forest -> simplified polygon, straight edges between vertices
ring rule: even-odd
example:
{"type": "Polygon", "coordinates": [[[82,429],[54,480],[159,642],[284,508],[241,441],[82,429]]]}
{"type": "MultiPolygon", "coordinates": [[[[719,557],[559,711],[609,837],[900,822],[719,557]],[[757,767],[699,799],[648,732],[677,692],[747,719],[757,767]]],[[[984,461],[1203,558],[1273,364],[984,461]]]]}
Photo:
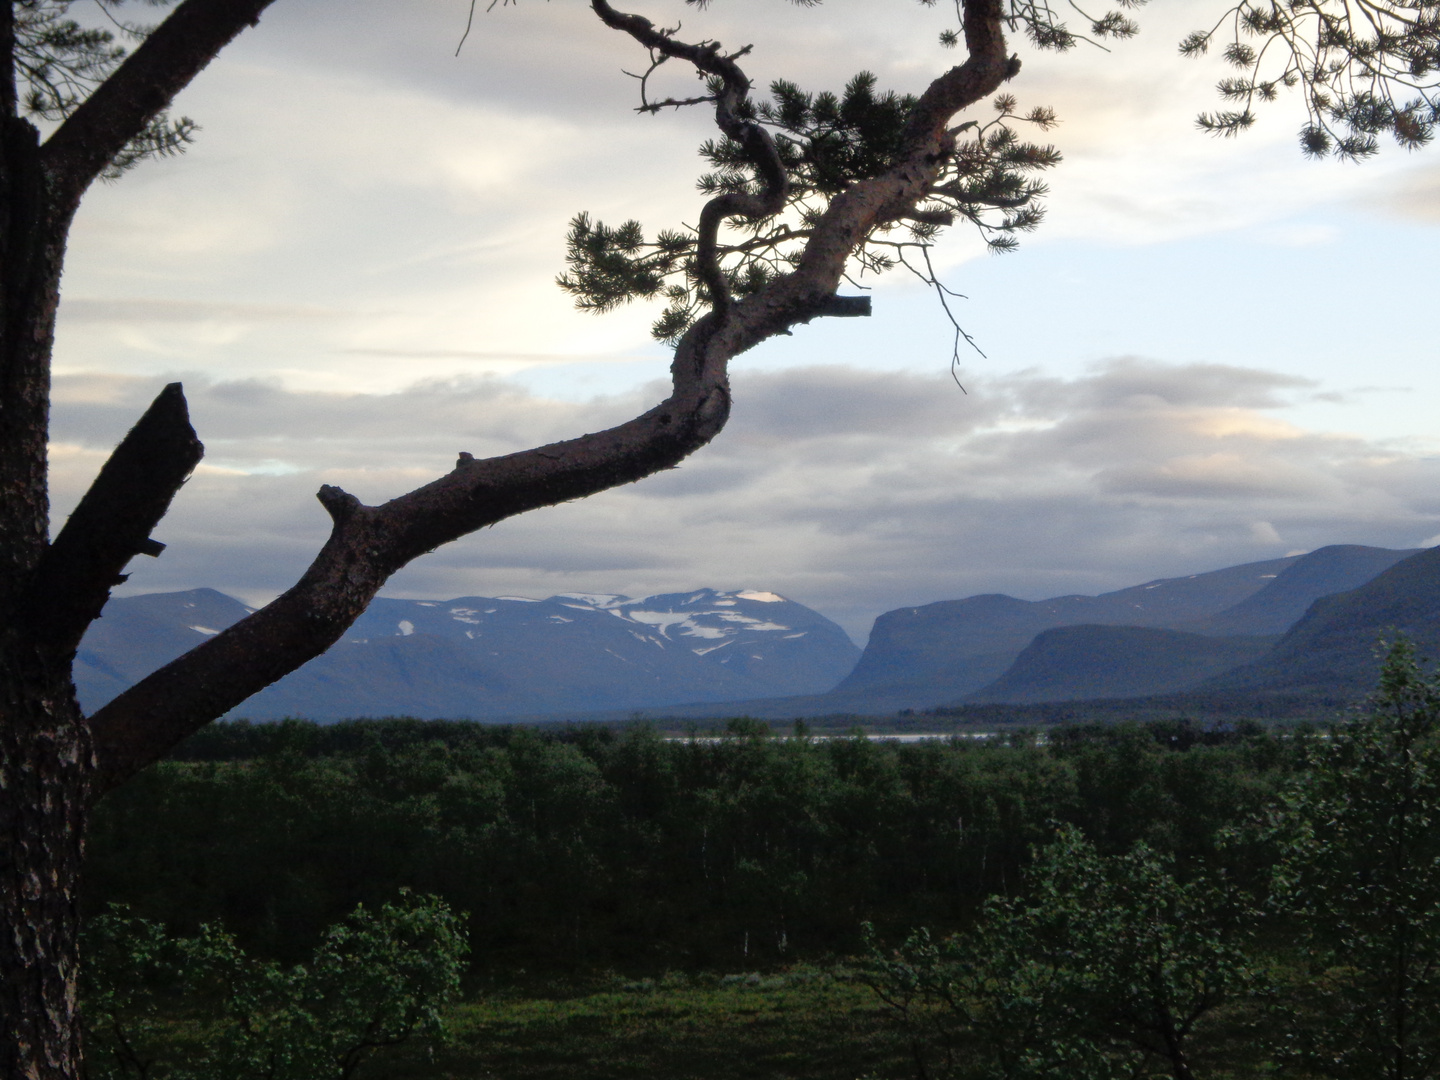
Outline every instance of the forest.
{"type": "Polygon", "coordinates": [[[761,1075],[1017,1077],[1440,1076],[1440,837],[1430,825],[1440,801],[1440,691],[1399,645],[1369,708],[1330,725],[1159,721],[1058,725],[905,743],[734,719],[720,729],[670,736],[646,724],[533,728],[403,720],[214,725],[98,804],[91,835],[85,891],[96,997],[111,1027],[91,1034],[113,1076],[466,1075],[761,1075]],[[259,1001],[274,990],[218,991],[215,973],[238,958],[285,991],[327,1001],[388,949],[414,967],[375,1000],[408,986],[405,1021],[349,1059],[336,1041],[305,1065],[249,1056],[193,1074],[181,1067],[186,1039],[215,1021],[204,1000],[259,1001]],[[152,962],[178,948],[208,976],[182,984],[152,962]],[[117,1035],[145,1019],[155,1051],[115,1053],[117,1035]],[[106,977],[138,977],[144,985],[121,994],[106,977]]]}
{"type": "Polygon", "coordinates": [[[1301,744],[1252,726],[1211,732],[1182,723],[1080,727],[915,743],[773,734],[760,721],[732,720],[718,737],[667,740],[648,727],[551,730],[397,720],[340,724],[216,725],[100,804],[90,838],[86,893],[92,907],[123,901],[139,914],[185,932],[219,919],[247,946],[289,962],[303,957],[325,926],[362,902],[375,905],[407,886],[470,913],[476,965],[566,971],[615,966],[638,976],[675,968],[772,964],[856,951],[865,920],[897,933],[921,924],[949,930],[964,925],[989,895],[1012,889],[1031,849],[1062,823],[1078,826],[1109,854],[1142,841],[1186,859],[1212,860],[1216,831],[1265,805],[1302,755],[1301,744]]]}

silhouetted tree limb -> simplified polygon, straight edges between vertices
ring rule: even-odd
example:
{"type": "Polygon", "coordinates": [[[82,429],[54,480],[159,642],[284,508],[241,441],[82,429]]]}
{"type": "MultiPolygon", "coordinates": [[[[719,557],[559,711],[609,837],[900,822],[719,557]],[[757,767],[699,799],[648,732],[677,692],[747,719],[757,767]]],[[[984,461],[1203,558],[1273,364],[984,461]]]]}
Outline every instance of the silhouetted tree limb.
{"type": "Polygon", "coordinates": [[[1200,130],[1230,137],[1254,125],[1256,103],[1275,101],[1283,90],[1298,89],[1308,117],[1298,133],[1302,151],[1311,156],[1361,160],[1379,152],[1379,135],[1386,132],[1403,148],[1415,150],[1431,142],[1440,118],[1440,5],[1433,0],[1295,0],[1282,4],[1267,0],[1238,0],[1207,29],[1189,34],[1180,45],[1182,56],[1204,55],[1225,26],[1223,58],[1235,73],[1219,81],[1216,88],[1229,107],[1197,117],[1200,130]]]}
{"type": "MultiPolygon", "coordinates": [[[[869,298],[836,296],[848,260],[879,224],[916,211],[955,146],[948,126],[955,113],[989,96],[1019,68],[1006,51],[999,0],[978,0],[967,7],[965,31],[969,57],[939,79],[920,97],[893,167],[838,194],[806,239],[796,268],[739,300],[712,284],[714,307],[681,337],[671,369],[672,393],[658,406],[616,428],[485,461],[462,455],[453,471],[437,480],[380,506],[367,506],[337,488],[325,487],[318,496],[333,519],[332,536],[300,581],[275,601],[128,689],[90,718],[98,758],[97,795],[150,763],[183,738],[333,645],[393,573],[421,554],[507,517],[628,483],[673,466],[718,434],[730,414],[727,362],[756,344],[820,315],[867,313],[869,298]]],[[[702,239],[728,217],[764,213],[785,195],[785,177],[767,132],[739,116],[749,84],[733,55],[724,54],[717,43],[687,45],[640,17],[617,12],[604,0],[592,0],[592,7],[606,24],[721,81],[715,97],[717,127],[747,149],[767,184],[760,194],[723,193],[709,200],[702,216],[702,239]]]]}
{"type": "MultiPolygon", "coordinates": [[[[737,62],[748,50],[725,52],[717,42],[688,43],[642,18],[592,0],[593,13],[659,57],[686,64],[705,80],[725,158],[745,179],[721,182],[709,194],[687,256],[699,288],[677,338],[668,398],[644,414],[611,429],[484,461],[462,453],[453,470],[433,482],[376,507],[328,485],[318,495],[332,522],[331,535],[304,576],[278,599],[127,690],[89,719],[79,712],[70,671],[76,645],[131,556],[159,551],[149,534],[202,454],[178,385],[167,387],[113,455],[59,537],[50,545],[47,476],[49,372],[66,238],[78,202],[89,185],[144,156],[176,150],[189,134],[184,120],[168,127],[167,110],[177,94],[239,31],[256,20],[270,0],[185,0],[129,55],[107,35],[66,21],[64,0],[0,0],[0,49],[11,76],[0,97],[0,497],[0,925],[0,1080],[77,1080],[83,1069],[76,1007],[78,888],[87,807],[94,798],[155,760],[188,735],[333,645],[396,570],[436,547],[518,513],[599,492],[673,466],[716,435],[730,414],[727,362],[757,343],[821,315],[866,315],[869,298],[836,295],[850,262],[877,231],[910,217],[920,229],[938,180],[959,158],[951,117],[995,91],[1017,68],[1005,51],[1003,0],[971,0],[963,6],[967,58],[914,102],[888,97],[877,114],[884,153],[860,153],[860,166],[813,189],[804,225],[783,235],[795,242],[773,268],[733,288],[719,231],[771,217],[788,205],[792,175],[737,62]],[[43,145],[27,115],[60,123],[43,145]]],[[[985,180],[981,194],[1009,196],[1015,185],[985,180]]],[[[1003,139],[978,153],[992,153],[1021,161],[1003,139]]],[[[854,83],[858,101],[870,93],[863,79],[854,83]]]]}

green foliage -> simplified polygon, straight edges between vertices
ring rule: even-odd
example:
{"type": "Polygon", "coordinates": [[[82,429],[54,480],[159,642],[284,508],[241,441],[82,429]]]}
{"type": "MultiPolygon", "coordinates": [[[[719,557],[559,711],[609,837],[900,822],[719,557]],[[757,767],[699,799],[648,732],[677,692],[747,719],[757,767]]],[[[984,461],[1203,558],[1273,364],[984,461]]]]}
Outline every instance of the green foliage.
{"type": "MultiPolygon", "coordinates": [[[[127,0],[97,0],[97,6],[115,29],[85,26],[69,15],[75,0],[14,0],[15,32],[15,77],[21,88],[21,105],[30,116],[56,123],[69,116],[123,61],[129,52],[116,38],[138,43],[149,33],[149,27],[120,21],[115,15],[127,0]]],[[[174,120],[166,113],[159,114],[116,156],[102,176],[112,181],[146,158],[179,154],[192,139],[198,125],[185,116],[174,120]]],[[[173,0],[144,0],[149,6],[166,6],[173,0]]]]}
{"type": "Polygon", "coordinates": [[[123,905],[113,905],[103,913],[87,921],[82,938],[81,994],[90,1074],[105,1080],[164,1075],[156,1060],[169,1039],[173,1025],[166,1020],[161,1005],[176,997],[175,986],[187,963],[186,944],[167,935],[162,925],[133,916],[123,905]]]}
{"type": "MultiPolygon", "coordinates": [[[[927,931],[917,931],[892,955],[872,946],[870,982],[910,1031],[922,1075],[978,1078],[1195,1076],[1196,1044],[1213,1044],[1216,1022],[1248,1030],[1246,1074],[1430,1080],[1440,1076],[1440,677],[1422,673],[1407,642],[1391,647],[1367,715],[1322,733],[1297,729],[1288,740],[1301,765],[1246,825],[1222,830],[1210,857],[1176,860],[1140,840],[1123,854],[1108,854],[1071,826],[1036,857],[1020,897],[993,897],[972,929],[935,944],[927,931]]],[[[1133,817],[1153,801],[1145,741],[1121,727],[1106,740],[1075,738],[1082,728],[1056,735],[1056,751],[1078,770],[1083,803],[1105,811],[1089,826],[1115,840],[1125,835],[1110,816],[1133,817]]]]}
{"type": "Polygon", "coordinates": [[[961,1078],[1106,1080],[1156,1075],[1187,1076],[1196,1027],[1250,982],[1243,904],[1221,877],[1201,876],[1185,882],[1176,876],[1172,861],[1141,843],[1123,855],[1104,857],[1076,829],[1064,827],[1031,867],[1025,898],[993,898],[975,928],[935,945],[927,931],[916,931],[895,954],[886,955],[872,944],[868,981],[909,1029],[925,1076],[961,1078]]]}
{"type": "Polygon", "coordinates": [[[1277,1021],[1285,1035],[1278,1049],[1282,1058],[1324,1077],[1418,1080],[1440,1076],[1440,682],[1421,673],[1407,642],[1391,647],[1369,714],[1311,745],[1309,767],[1286,793],[1272,824],[1271,838],[1279,852],[1271,901],[1276,911],[1300,926],[1295,965],[1281,998],[1277,1021]]]}
{"type": "Polygon", "coordinates": [[[309,963],[291,968],[248,957],[229,934],[205,924],[194,939],[171,939],[160,926],[115,907],[86,923],[83,1003],[91,1075],[108,1080],[151,1077],[178,1080],[348,1080],[368,1056],[418,1035],[437,1042],[446,1036],[441,1010],[456,997],[467,941],[458,919],[440,899],[406,894],[375,912],[362,906],[325,932],[309,963]],[[202,1032],[192,1045],[176,1044],[174,1023],[160,1017],[186,1011],[202,1032]]]}

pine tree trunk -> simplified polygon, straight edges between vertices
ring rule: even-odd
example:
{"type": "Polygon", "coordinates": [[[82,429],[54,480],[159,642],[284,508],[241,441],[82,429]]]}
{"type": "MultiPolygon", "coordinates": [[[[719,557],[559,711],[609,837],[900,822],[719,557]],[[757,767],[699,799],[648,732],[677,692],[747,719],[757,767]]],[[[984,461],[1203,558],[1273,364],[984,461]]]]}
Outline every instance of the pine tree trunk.
{"type": "Polygon", "coordinates": [[[78,956],[78,885],[89,783],[93,760],[87,728],[74,697],[68,671],[43,664],[12,629],[5,631],[0,664],[0,931],[0,1079],[11,1080],[75,1080],[80,1076],[81,1054],[77,996],[78,956]]]}
{"type": "Polygon", "coordinates": [[[57,208],[38,151],[38,132],[28,121],[11,116],[0,118],[0,682],[0,1080],[75,1080],[81,1068],[77,996],[77,888],[94,755],[69,675],[74,650],[41,630],[47,597],[37,594],[35,572],[49,540],[48,455],[49,370],[62,260],[72,208],[57,208]]]}

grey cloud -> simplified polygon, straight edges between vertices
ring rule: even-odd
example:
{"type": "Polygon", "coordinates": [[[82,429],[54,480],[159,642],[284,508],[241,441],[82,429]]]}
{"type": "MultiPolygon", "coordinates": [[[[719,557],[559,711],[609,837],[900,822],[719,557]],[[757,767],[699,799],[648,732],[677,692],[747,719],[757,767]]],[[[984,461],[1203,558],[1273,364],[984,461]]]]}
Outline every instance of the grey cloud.
{"type": "Polygon", "coordinates": [[[1197,364],[1178,369],[1139,359],[1114,360],[1104,368],[1105,378],[1097,388],[1107,400],[1122,401],[1130,397],[1155,398],[1171,406],[1229,406],[1260,409],[1277,407],[1286,403],[1280,391],[1308,389],[1318,385],[1314,380],[1220,364],[1197,364]]]}
{"type": "Polygon", "coordinates": [[[724,493],[744,492],[767,472],[763,462],[720,461],[713,457],[701,457],[697,460],[693,457],[675,468],[646,479],[644,491],[647,498],[692,498],[699,495],[715,496],[724,493]]]}
{"type": "MultiPolygon", "coordinates": [[[[542,400],[499,378],[420,382],[402,394],[290,393],[274,382],[256,380],[213,382],[201,376],[185,376],[184,381],[193,421],[210,454],[240,468],[248,461],[285,460],[300,469],[344,468],[383,460],[387,467],[447,467],[461,449],[485,457],[579,434],[576,421],[602,427],[624,420],[643,407],[641,394],[599,401],[588,409],[542,400]]],[[[118,376],[57,376],[51,439],[94,447],[114,445],[168,379],[129,379],[118,376]]]]}
{"type": "Polygon", "coordinates": [[[875,371],[833,367],[791,369],[786,378],[794,394],[749,394],[743,381],[737,385],[733,430],[744,439],[785,441],[888,432],[904,427],[914,434],[956,434],[994,420],[1001,404],[990,398],[966,397],[952,384],[938,388],[932,378],[904,372],[875,371]]]}
{"type": "MultiPolygon", "coordinates": [[[[675,471],[584,500],[523,515],[449,546],[396,576],[391,594],[430,596],[601,591],[637,594],[698,586],[770,588],[816,606],[862,638],[875,614],[893,607],[1001,590],[1028,597],[1094,591],[1343,541],[1409,547],[1440,530],[1440,461],[1405,448],[1298,429],[1254,405],[1296,384],[1267,372],[1235,368],[1229,386],[1212,365],[1104,364],[1082,378],[1063,380],[1032,374],[997,378],[985,392],[964,396],[942,375],[876,374],[831,367],[736,375],[732,426],[675,471]]],[[[458,448],[499,453],[612,425],[653,404],[661,388],[581,404],[542,400],[499,379],[423,384],[396,395],[299,394],[266,383],[192,383],[197,426],[222,465],[287,462],[290,473],[262,476],[202,467],[156,535],[171,545],[161,560],[137,560],[131,591],[210,585],[253,600],[273,594],[293,582],[323,541],[328,523],[313,494],[321,482],[338,482],[371,503],[394,496],[448,469],[458,448]]],[[[57,437],[85,447],[56,458],[56,505],[70,506],[101,461],[98,445],[123,433],[161,381],[65,378],[58,382],[57,437]]]]}
{"type": "Polygon", "coordinates": [[[1091,408],[1137,406],[1275,408],[1288,403],[1281,391],[1298,391],[1318,386],[1315,381],[1283,373],[1224,364],[1204,363],[1176,366],[1141,357],[1118,357],[1095,367],[1095,377],[1079,383],[1036,375],[1023,379],[1024,395],[1015,401],[1015,407],[1030,412],[1082,403],[1091,408]]]}
{"type": "Polygon", "coordinates": [[[539,364],[574,364],[578,361],[601,362],[621,362],[652,359],[642,354],[581,357],[574,354],[549,353],[545,354],[487,350],[463,349],[439,349],[349,348],[340,351],[345,355],[386,357],[398,359],[451,359],[512,361],[539,364]]]}
{"type": "Polygon", "coordinates": [[[1153,495],[1168,498],[1204,499],[1221,498],[1262,498],[1275,499],[1300,495],[1319,495],[1333,492],[1336,485],[1302,468],[1296,468],[1285,462],[1253,461],[1237,454],[1218,454],[1209,456],[1179,457],[1158,465],[1147,465],[1100,470],[1094,479],[1101,490],[1109,493],[1153,495]]]}
{"type": "Polygon", "coordinates": [[[67,298],[60,310],[60,321],[67,323],[140,323],[241,322],[245,323],[338,318],[347,315],[343,311],[317,306],[265,304],[218,303],[172,300],[67,298]]]}

